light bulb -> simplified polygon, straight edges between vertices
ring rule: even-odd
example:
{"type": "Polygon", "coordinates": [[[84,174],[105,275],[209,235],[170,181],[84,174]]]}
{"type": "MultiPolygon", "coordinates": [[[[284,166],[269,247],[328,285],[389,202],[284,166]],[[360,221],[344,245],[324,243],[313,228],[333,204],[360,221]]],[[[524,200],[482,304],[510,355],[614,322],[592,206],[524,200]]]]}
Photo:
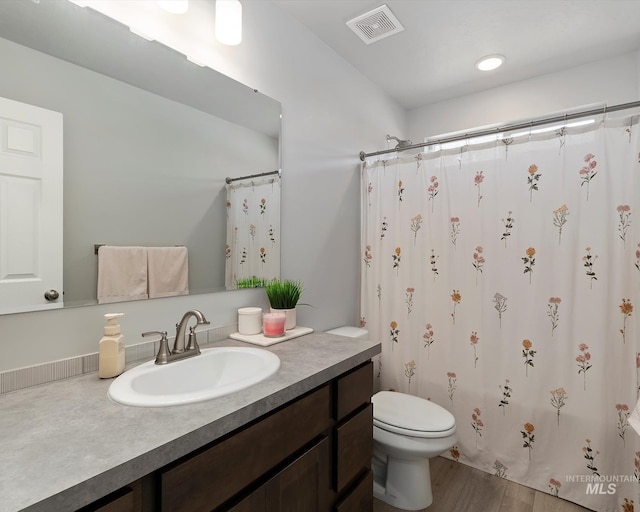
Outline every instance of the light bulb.
{"type": "Polygon", "coordinates": [[[215,31],[216,39],[221,43],[227,45],[238,45],[242,39],[242,6],[238,0],[216,0],[215,17],[215,31]]]}
{"type": "Polygon", "coordinates": [[[477,68],[482,71],[488,71],[493,70],[501,66],[505,62],[505,57],[501,55],[490,55],[482,58],[475,64],[477,68]]]}

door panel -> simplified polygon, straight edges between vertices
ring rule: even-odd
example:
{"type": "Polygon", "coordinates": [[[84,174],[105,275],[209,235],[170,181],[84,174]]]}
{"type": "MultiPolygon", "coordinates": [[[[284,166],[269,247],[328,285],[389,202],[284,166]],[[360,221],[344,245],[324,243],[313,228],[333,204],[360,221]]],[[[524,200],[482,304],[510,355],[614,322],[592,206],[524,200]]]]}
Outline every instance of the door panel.
{"type": "Polygon", "coordinates": [[[15,312],[38,309],[48,309],[62,306],[63,200],[63,133],[62,114],[0,97],[0,311],[5,312],[15,312]],[[50,288],[60,293],[57,301],[49,301],[43,296],[50,288]]]}

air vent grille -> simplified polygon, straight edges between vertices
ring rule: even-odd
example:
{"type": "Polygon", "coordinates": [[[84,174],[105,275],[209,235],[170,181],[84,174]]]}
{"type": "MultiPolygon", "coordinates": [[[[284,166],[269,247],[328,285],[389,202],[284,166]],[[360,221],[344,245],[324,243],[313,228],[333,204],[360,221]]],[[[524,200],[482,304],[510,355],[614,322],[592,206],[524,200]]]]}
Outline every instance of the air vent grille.
{"type": "Polygon", "coordinates": [[[356,33],[360,39],[369,44],[402,31],[405,29],[385,3],[383,5],[375,9],[348,21],[347,26],[356,33]]]}

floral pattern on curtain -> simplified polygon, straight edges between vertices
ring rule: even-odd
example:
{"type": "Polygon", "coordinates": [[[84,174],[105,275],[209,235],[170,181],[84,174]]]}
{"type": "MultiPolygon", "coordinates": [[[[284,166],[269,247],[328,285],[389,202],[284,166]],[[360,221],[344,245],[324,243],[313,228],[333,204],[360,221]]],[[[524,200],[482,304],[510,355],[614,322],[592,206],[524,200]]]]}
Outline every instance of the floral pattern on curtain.
{"type": "Polygon", "coordinates": [[[278,177],[236,181],[227,185],[227,232],[225,286],[227,290],[236,289],[237,280],[255,277],[269,279],[280,278],[280,181],[278,177]]]}
{"type": "Polygon", "coordinates": [[[640,452],[637,435],[627,421],[638,397],[638,341],[637,308],[640,304],[640,143],[637,115],[543,133],[514,134],[495,141],[457,147],[369,160],[362,166],[362,212],[361,323],[383,346],[376,366],[379,389],[393,389],[432,400],[454,413],[457,425],[457,443],[446,457],[599,511],[630,510],[638,503],[640,452]]]}

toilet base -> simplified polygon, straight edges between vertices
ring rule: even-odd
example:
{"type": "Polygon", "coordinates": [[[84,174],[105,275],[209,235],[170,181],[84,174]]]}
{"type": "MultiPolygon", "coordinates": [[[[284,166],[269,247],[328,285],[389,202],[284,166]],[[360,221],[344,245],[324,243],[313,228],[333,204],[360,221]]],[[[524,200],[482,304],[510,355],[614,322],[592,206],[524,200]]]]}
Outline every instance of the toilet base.
{"type": "Polygon", "coordinates": [[[430,475],[429,459],[405,460],[388,457],[386,463],[377,457],[372,460],[372,467],[374,475],[374,486],[373,493],[375,497],[396,508],[404,510],[421,510],[431,505],[433,500],[430,475]]]}

